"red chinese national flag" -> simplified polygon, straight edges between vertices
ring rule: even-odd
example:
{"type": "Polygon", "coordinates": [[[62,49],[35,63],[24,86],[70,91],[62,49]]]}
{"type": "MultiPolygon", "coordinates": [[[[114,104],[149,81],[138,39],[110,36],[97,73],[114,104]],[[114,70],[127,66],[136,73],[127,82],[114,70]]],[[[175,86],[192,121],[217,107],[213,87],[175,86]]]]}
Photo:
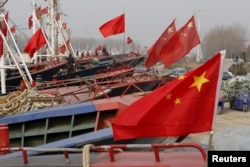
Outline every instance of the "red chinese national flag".
{"type": "Polygon", "coordinates": [[[192,133],[196,133],[208,131],[211,131],[213,127],[214,111],[216,111],[217,107],[219,87],[221,80],[221,65],[225,56],[225,52],[221,53],[218,53],[203,65],[172,81],[148,94],[131,105],[126,108],[112,123],[113,132],[115,140],[155,137],[182,136],[192,133]]]}
{"type": "Polygon", "coordinates": [[[46,44],[46,40],[41,28],[40,27],[30,39],[26,45],[24,49],[24,52],[29,53],[31,59],[33,57],[34,53],[44,45],[46,44]]]}
{"type": "Polygon", "coordinates": [[[145,63],[145,67],[150,67],[160,61],[161,61],[160,52],[164,44],[176,33],[176,29],[175,20],[172,21],[172,22],[167,28],[161,35],[158,39],[151,47],[148,51],[148,56],[145,63]]]}
{"type": "Polygon", "coordinates": [[[28,26],[30,30],[33,26],[33,18],[31,14],[28,20],[28,26]]]}
{"type": "Polygon", "coordinates": [[[63,54],[64,54],[66,50],[69,46],[70,40],[67,40],[66,42],[66,46],[65,44],[59,47],[59,52],[63,54]]]}
{"type": "Polygon", "coordinates": [[[127,37],[127,44],[129,44],[133,42],[133,40],[129,37],[127,37]]]}
{"type": "Polygon", "coordinates": [[[55,17],[56,21],[60,20],[61,16],[61,13],[57,13],[55,17]]]}
{"type": "Polygon", "coordinates": [[[67,28],[67,23],[65,22],[63,24],[62,22],[62,27],[65,31],[67,28]]]}
{"type": "Polygon", "coordinates": [[[11,33],[16,33],[16,27],[14,26],[10,28],[11,33]]]}
{"type": "Polygon", "coordinates": [[[42,15],[47,14],[48,14],[48,7],[46,7],[41,10],[42,15]]]}
{"type": "Polygon", "coordinates": [[[165,66],[169,66],[182,58],[187,54],[189,53],[192,48],[199,44],[200,44],[200,40],[198,32],[196,27],[195,20],[194,16],[192,16],[184,26],[180,28],[176,34],[166,43],[165,43],[160,52],[160,56],[165,66]]]}
{"type": "Polygon", "coordinates": [[[1,26],[1,30],[5,37],[6,35],[7,37],[7,31],[8,33],[7,29],[7,25],[6,24],[7,22],[8,24],[9,17],[9,13],[8,11],[5,15],[5,21],[3,20],[2,19],[1,26]],[[6,21],[6,23],[5,22],[6,21]]]}
{"type": "Polygon", "coordinates": [[[105,23],[101,26],[100,25],[99,29],[101,33],[105,38],[109,36],[119,34],[124,32],[125,30],[125,15],[123,14],[105,23]]]}

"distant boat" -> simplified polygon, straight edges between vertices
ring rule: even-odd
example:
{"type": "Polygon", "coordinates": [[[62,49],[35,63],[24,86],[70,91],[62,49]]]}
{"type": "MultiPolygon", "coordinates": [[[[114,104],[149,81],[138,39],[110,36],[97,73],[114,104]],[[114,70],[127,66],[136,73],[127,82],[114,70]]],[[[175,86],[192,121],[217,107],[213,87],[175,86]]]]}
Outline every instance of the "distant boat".
{"type": "MultiPolygon", "coordinates": [[[[67,65],[67,61],[65,60],[61,60],[59,61],[45,61],[41,63],[33,64],[28,65],[28,69],[30,73],[32,78],[35,80],[40,80],[42,79],[47,80],[51,80],[55,74],[67,65]]],[[[14,69],[7,69],[6,72],[6,78],[5,80],[6,84],[6,88],[7,92],[16,91],[16,90],[20,90],[21,82],[23,80],[18,70],[14,69]]]]}
{"type": "MultiPolygon", "coordinates": [[[[143,61],[144,57],[143,56],[133,55],[127,55],[122,57],[124,58],[118,59],[112,58],[112,60],[100,60],[98,64],[94,66],[89,62],[84,64],[80,64],[78,65],[82,67],[68,74],[67,60],[63,59],[61,59],[57,61],[44,61],[40,63],[35,64],[31,64],[28,66],[29,70],[30,73],[33,79],[38,82],[45,81],[50,81],[54,78],[61,79],[66,79],[75,78],[78,76],[84,77],[88,77],[91,75],[95,75],[98,71],[103,70],[114,67],[118,67],[126,65],[132,67],[134,67],[143,61]]],[[[8,92],[20,89],[22,78],[19,72],[15,69],[7,69],[6,81],[7,89],[8,92]]]]}
{"type": "Polygon", "coordinates": [[[56,78],[59,79],[63,79],[76,78],[76,76],[86,77],[94,75],[98,73],[98,71],[107,69],[112,68],[123,66],[127,66],[134,67],[138,65],[144,60],[144,56],[140,56],[140,55],[133,53],[128,54],[116,55],[113,56],[109,59],[107,59],[99,61],[97,60],[96,64],[94,64],[90,62],[82,64],[77,64],[75,65],[79,67],[77,68],[76,66],[76,70],[71,72],[70,74],[66,71],[59,72],[56,74],[56,78]]]}

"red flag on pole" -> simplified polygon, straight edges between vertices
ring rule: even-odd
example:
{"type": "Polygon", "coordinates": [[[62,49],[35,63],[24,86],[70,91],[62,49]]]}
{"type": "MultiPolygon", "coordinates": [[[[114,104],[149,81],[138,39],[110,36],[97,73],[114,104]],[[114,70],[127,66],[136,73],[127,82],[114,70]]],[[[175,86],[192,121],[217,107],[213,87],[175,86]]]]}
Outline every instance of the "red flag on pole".
{"type": "MultiPolygon", "coordinates": [[[[7,26],[4,20],[1,22],[1,30],[5,37],[6,35],[7,37],[7,31],[8,33],[7,28],[7,26]]],[[[9,15],[9,12],[8,11],[5,15],[5,19],[8,24],[9,15]]]]}
{"type": "Polygon", "coordinates": [[[40,27],[30,39],[26,45],[24,49],[24,52],[29,53],[31,59],[33,57],[34,53],[44,45],[46,44],[46,40],[41,28],[40,27]]]}
{"type": "Polygon", "coordinates": [[[16,27],[14,26],[10,28],[11,33],[16,33],[16,27]]]}
{"type": "MultiPolygon", "coordinates": [[[[5,15],[5,21],[3,19],[0,23],[0,29],[5,37],[6,35],[7,37],[7,26],[5,22],[6,21],[7,23],[8,21],[9,14],[8,11],[5,15]]],[[[0,59],[3,54],[4,50],[4,42],[2,36],[0,36],[0,59]]]]}
{"type": "Polygon", "coordinates": [[[104,38],[108,37],[109,36],[119,34],[125,32],[125,15],[123,14],[105,23],[101,26],[100,25],[99,29],[104,38]]]}
{"type": "Polygon", "coordinates": [[[37,19],[40,20],[42,15],[41,6],[37,7],[35,12],[36,14],[37,19]]]}
{"type": "Polygon", "coordinates": [[[61,18],[61,13],[57,13],[55,17],[56,21],[60,20],[61,18]]]}
{"type": "Polygon", "coordinates": [[[28,25],[29,29],[31,29],[33,25],[33,18],[31,14],[28,20],[28,25]]]}
{"type": "Polygon", "coordinates": [[[65,46],[65,44],[59,47],[59,52],[63,54],[64,54],[66,50],[66,45],[68,47],[69,47],[70,40],[68,40],[67,39],[66,44],[65,46]]]}
{"type": "Polygon", "coordinates": [[[65,31],[67,28],[67,23],[65,22],[63,24],[62,22],[62,27],[65,31]]]}
{"type": "Polygon", "coordinates": [[[46,7],[42,9],[41,12],[42,15],[47,14],[48,14],[48,7],[46,7]]]}
{"type": "Polygon", "coordinates": [[[126,108],[122,113],[120,113],[112,123],[113,132],[115,140],[155,137],[182,136],[192,133],[196,133],[208,131],[211,131],[213,127],[214,114],[217,108],[221,76],[222,63],[224,58],[224,53],[219,53],[214,56],[203,65],[168,83],[153,91],[126,108]]]}
{"type": "Polygon", "coordinates": [[[148,51],[148,56],[145,63],[145,67],[147,67],[147,68],[155,64],[160,61],[161,61],[160,52],[164,44],[167,43],[168,40],[171,39],[176,32],[176,28],[175,21],[174,19],[172,22],[167,28],[161,35],[158,39],[151,47],[148,51]]]}
{"type": "Polygon", "coordinates": [[[129,44],[133,42],[133,40],[129,37],[127,37],[127,44],[129,44]]]}
{"type": "Polygon", "coordinates": [[[196,26],[195,22],[195,18],[193,15],[184,26],[180,29],[178,31],[167,43],[165,43],[160,52],[160,56],[165,66],[169,66],[182,58],[187,54],[189,53],[192,48],[199,44],[200,44],[200,40],[198,32],[196,26]]]}

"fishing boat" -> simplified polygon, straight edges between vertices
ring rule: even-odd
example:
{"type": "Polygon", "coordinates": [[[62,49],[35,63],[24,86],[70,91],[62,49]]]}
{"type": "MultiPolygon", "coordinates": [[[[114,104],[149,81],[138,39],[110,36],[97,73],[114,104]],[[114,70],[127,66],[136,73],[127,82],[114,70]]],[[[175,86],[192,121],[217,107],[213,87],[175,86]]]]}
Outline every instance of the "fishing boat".
{"type": "MultiPolygon", "coordinates": [[[[95,100],[91,102],[86,102],[74,104],[69,104],[51,108],[47,108],[43,109],[9,115],[0,118],[0,124],[7,124],[9,128],[10,138],[10,144],[12,147],[16,147],[20,146],[25,147],[33,147],[42,145],[47,144],[52,142],[56,142],[81,135],[91,132],[110,127],[110,124],[113,119],[129,105],[136,100],[144,96],[140,94],[131,94],[122,96],[95,100]]],[[[104,140],[113,143],[112,135],[107,139],[104,140]]],[[[72,145],[72,147],[76,147],[76,145],[72,145]]],[[[78,147],[80,144],[78,142],[78,147]]]]}
{"type": "MultiPolygon", "coordinates": [[[[128,55],[122,59],[115,59],[103,61],[100,61],[98,65],[93,66],[90,62],[89,63],[84,65],[80,64],[75,64],[80,68],[76,69],[69,74],[67,64],[67,60],[62,58],[58,62],[57,60],[53,61],[44,61],[40,63],[33,64],[29,64],[28,69],[31,76],[34,81],[39,81],[37,82],[46,81],[50,81],[55,78],[58,79],[63,80],[67,79],[76,78],[77,76],[86,77],[93,75],[94,75],[99,72],[97,71],[108,69],[114,67],[118,67],[126,65],[133,67],[134,67],[142,62],[144,58],[143,56],[138,56],[128,55]]],[[[21,83],[23,79],[22,78],[19,71],[15,69],[7,69],[6,78],[7,92],[9,92],[20,89],[21,83]]]]}
{"type": "MultiPolygon", "coordinates": [[[[62,69],[55,74],[55,77],[58,79],[63,80],[72,78],[76,78],[77,76],[84,77],[92,76],[96,74],[98,74],[99,71],[103,70],[107,70],[110,68],[114,68],[124,66],[136,67],[138,65],[144,60],[144,56],[139,55],[135,53],[128,53],[130,54],[113,55],[111,59],[99,61],[95,64],[89,62],[84,64],[78,64],[74,65],[76,66],[75,70],[69,73],[67,69],[62,69]]],[[[48,81],[50,80],[45,80],[48,81]]]]}
{"type": "MultiPolygon", "coordinates": [[[[42,79],[47,80],[51,80],[55,74],[67,65],[67,61],[62,59],[59,61],[45,61],[41,63],[31,64],[30,63],[27,67],[32,79],[35,81],[36,80],[40,81],[42,79]]],[[[7,92],[11,92],[13,91],[20,90],[21,85],[23,80],[22,76],[21,76],[19,71],[15,69],[7,69],[6,72],[6,77],[5,81],[7,86],[6,87],[7,92]]],[[[24,74],[27,75],[27,73],[24,74]]]]}
{"type": "MultiPolygon", "coordinates": [[[[126,69],[123,69],[118,69],[124,72],[122,72],[111,70],[105,75],[101,72],[99,77],[95,77],[95,81],[93,85],[88,85],[61,87],[62,86],[50,89],[41,89],[39,94],[42,96],[28,97],[28,100],[23,100],[27,97],[22,96],[14,97],[8,97],[8,99],[22,99],[22,101],[34,102],[31,107],[33,111],[28,111],[28,103],[22,106],[26,107],[26,110],[21,108],[7,112],[7,105],[1,109],[1,113],[0,124],[8,124],[10,133],[10,145],[15,146],[32,147],[62,140],[94,131],[109,127],[112,120],[125,108],[134,101],[167,82],[165,78],[151,78],[153,74],[147,73],[143,73],[137,74],[132,72],[130,68],[126,69]],[[101,88],[93,92],[90,92],[86,90],[94,86],[101,88]],[[44,95],[50,94],[57,95],[53,97],[44,95]],[[34,108],[35,104],[38,104],[38,108],[34,108]],[[47,108],[40,109],[42,105],[47,108]],[[106,76],[110,79],[105,80],[106,76]],[[25,131],[21,130],[25,127],[25,131]]],[[[15,105],[21,101],[11,101],[12,106],[17,106],[15,105]]],[[[112,139],[107,140],[113,143],[112,139]]],[[[104,144],[104,139],[100,142],[104,144]]]]}
{"type": "MultiPolygon", "coordinates": [[[[206,153],[200,145],[192,143],[181,143],[159,144],[165,141],[167,138],[147,138],[132,140],[114,141],[112,131],[110,127],[112,120],[124,110],[128,106],[135,101],[143,97],[143,95],[137,95],[129,94],[121,97],[117,97],[95,100],[92,102],[87,102],[46,109],[6,116],[0,119],[0,125],[8,124],[10,147],[0,149],[4,153],[0,157],[0,163],[9,166],[13,166],[17,165],[22,166],[79,166],[87,165],[94,166],[147,166],[164,165],[181,166],[189,164],[193,166],[200,166],[205,163],[206,153]]],[[[175,141],[176,138],[167,141],[175,141]]]]}
{"type": "Polygon", "coordinates": [[[122,96],[127,94],[140,93],[144,93],[148,91],[151,91],[160,86],[171,80],[171,78],[167,75],[162,77],[152,72],[138,73],[137,74],[135,69],[128,66],[123,66],[125,67],[112,68],[105,70],[100,71],[98,74],[88,78],[79,77],[75,79],[60,80],[56,80],[43,82],[37,82],[35,86],[31,89],[25,89],[21,91],[16,91],[0,97],[0,115],[6,115],[15,114],[21,112],[26,112],[39,109],[50,107],[55,107],[61,105],[73,104],[88,101],[92,101],[96,99],[104,98],[108,98],[118,96],[122,96]]]}
{"type": "MultiPolygon", "coordinates": [[[[57,42],[64,46],[65,39],[70,37],[66,30],[61,30],[61,21],[55,19],[54,15],[57,13],[58,13],[58,2],[52,1],[47,10],[51,13],[55,14],[53,15],[49,14],[53,19],[49,20],[50,24],[47,25],[54,27],[49,27],[46,29],[55,30],[51,32],[46,32],[42,30],[43,34],[46,34],[46,36],[50,36],[50,38],[46,39],[47,48],[45,53],[45,48],[42,48],[35,53],[33,57],[29,58],[28,54],[21,53],[20,49],[17,45],[15,40],[11,33],[10,33],[17,52],[15,53],[8,44],[7,40],[5,40],[5,45],[7,46],[9,54],[3,55],[3,59],[6,63],[0,68],[5,70],[5,75],[1,76],[1,81],[5,83],[6,91],[2,91],[3,94],[16,90],[20,89],[23,85],[23,81],[32,84],[34,80],[35,81],[50,81],[54,78],[61,79],[65,79],[74,78],[77,76],[86,77],[90,75],[95,75],[97,71],[113,67],[117,67],[127,65],[134,67],[143,61],[144,57],[132,52],[127,54],[111,55],[102,54],[94,55],[96,54],[81,58],[77,57],[72,46],[69,44],[65,44],[66,48],[65,52],[61,53],[58,45],[54,44],[57,42]],[[68,56],[72,55],[74,63],[70,63],[68,56]],[[58,30],[58,33],[53,32],[58,30]]],[[[33,19],[33,26],[42,23],[42,14],[38,15],[41,9],[33,4],[34,11],[37,11],[31,16],[37,19],[33,19]]],[[[9,27],[6,19],[5,23],[8,28],[9,27]]],[[[4,86],[1,85],[2,90],[4,86]]],[[[27,87],[27,83],[25,84],[27,87]]]]}

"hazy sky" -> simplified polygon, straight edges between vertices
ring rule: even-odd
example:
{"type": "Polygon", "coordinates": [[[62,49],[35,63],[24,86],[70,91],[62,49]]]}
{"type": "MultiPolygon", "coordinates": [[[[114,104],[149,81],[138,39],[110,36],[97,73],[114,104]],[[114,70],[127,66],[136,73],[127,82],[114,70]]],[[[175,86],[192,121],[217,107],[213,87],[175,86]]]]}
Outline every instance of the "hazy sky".
{"type": "MultiPolygon", "coordinates": [[[[169,0],[59,0],[62,12],[68,15],[62,18],[72,30],[72,37],[86,37],[91,38],[104,39],[99,31],[99,26],[100,26],[107,21],[125,12],[125,18],[126,30],[125,37],[130,36],[133,40],[138,42],[144,46],[151,46],[172,21],[174,19],[176,19],[177,28],[180,28],[196,12],[198,17],[197,21],[197,25],[200,19],[200,24],[201,36],[216,26],[225,25],[239,24],[247,29],[248,33],[250,28],[250,0],[169,0]]],[[[5,6],[5,9],[9,11],[9,17],[21,28],[27,28],[28,18],[30,16],[32,8],[31,5],[33,0],[10,0],[5,6]]],[[[34,0],[39,5],[46,7],[51,0],[34,0]]],[[[123,39],[124,34],[107,37],[110,39],[123,39]]]]}

